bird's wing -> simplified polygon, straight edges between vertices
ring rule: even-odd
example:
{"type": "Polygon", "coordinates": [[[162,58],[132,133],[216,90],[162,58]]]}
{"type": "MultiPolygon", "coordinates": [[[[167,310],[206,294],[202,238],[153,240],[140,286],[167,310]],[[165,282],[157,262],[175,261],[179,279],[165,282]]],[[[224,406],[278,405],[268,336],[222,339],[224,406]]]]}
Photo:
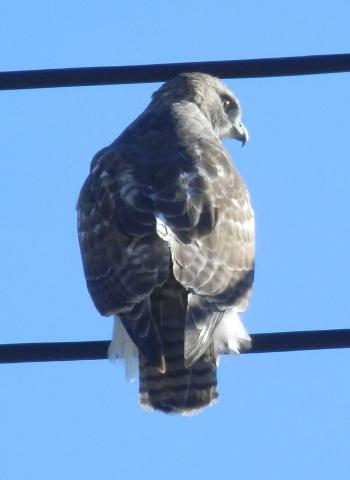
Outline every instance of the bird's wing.
{"type": "Polygon", "coordinates": [[[168,239],[171,251],[174,274],[177,280],[191,292],[189,296],[186,322],[185,351],[186,360],[190,365],[205,351],[224,310],[229,307],[234,307],[238,312],[246,309],[253,282],[255,248],[254,225],[254,216],[246,186],[231,162],[229,154],[216,139],[203,139],[190,147],[177,162],[169,162],[167,168],[160,169],[155,185],[156,196],[155,205],[158,216],[168,230],[168,239]]]}
{"type": "Polygon", "coordinates": [[[104,315],[118,314],[131,338],[145,356],[156,366],[161,364],[161,347],[159,335],[151,313],[150,296],[153,290],[166,281],[169,271],[169,249],[156,233],[155,218],[152,212],[152,201],[148,183],[137,182],[132,165],[127,157],[111,146],[98,153],[92,161],[90,173],[82,188],[78,202],[78,233],[85,275],[89,292],[99,312],[104,315]]]}

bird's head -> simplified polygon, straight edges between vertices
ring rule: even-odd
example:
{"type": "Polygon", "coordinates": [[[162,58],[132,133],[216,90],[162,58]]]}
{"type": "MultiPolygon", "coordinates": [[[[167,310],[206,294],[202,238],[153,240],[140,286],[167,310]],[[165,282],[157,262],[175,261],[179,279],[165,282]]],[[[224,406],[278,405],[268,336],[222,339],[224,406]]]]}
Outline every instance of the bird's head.
{"type": "Polygon", "coordinates": [[[241,141],[243,147],[248,140],[249,135],[247,130],[242,121],[242,117],[240,104],[233,92],[228,89],[225,84],[215,77],[202,73],[183,73],[178,75],[173,79],[163,84],[161,88],[153,94],[153,103],[160,101],[164,104],[174,104],[174,102],[191,102],[195,104],[210,123],[218,139],[231,138],[241,141]]]}

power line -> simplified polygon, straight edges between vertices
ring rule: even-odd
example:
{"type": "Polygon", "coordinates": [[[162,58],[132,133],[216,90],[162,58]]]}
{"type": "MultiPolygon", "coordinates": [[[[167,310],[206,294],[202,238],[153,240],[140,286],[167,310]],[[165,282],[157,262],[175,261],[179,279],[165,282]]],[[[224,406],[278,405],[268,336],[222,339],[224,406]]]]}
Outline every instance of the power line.
{"type": "MultiPolygon", "coordinates": [[[[46,362],[55,361],[98,360],[107,358],[107,352],[109,341],[86,341],[82,342],[60,342],[38,343],[5,344],[0,346],[0,363],[46,362]]],[[[252,334],[252,346],[251,350],[244,353],[262,353],[295,351],[308,350],[331,349],[350,348],[350,329],[340,329],[338,330],[327,330],[284,332],[252,334]]]]}
{"type": "Polygon", "coordinates": [[[64,87],[138,83],[167,81],[180,72],[191,72],[196,71],[211,74],[223,78],[247,78],[304,75],[349,72],[350,68],[350,54],[333,54],[331,55],[320,55],[272,58],[240,60],[196,62],[143,65],[72,68],[16,71],[0,72],[0,90],[64,87]]]}

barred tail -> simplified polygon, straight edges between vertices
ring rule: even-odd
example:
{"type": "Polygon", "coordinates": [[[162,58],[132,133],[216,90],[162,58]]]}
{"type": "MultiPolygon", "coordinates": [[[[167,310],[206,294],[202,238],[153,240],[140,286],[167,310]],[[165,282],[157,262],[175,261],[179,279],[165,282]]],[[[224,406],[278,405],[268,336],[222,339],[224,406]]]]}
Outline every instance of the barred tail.
{"type": "Polygon", "coordinates": [[[165,365],[164,373],[151,365],[143,355],[139,355],[140,403],[144,408],[158,410],[168,413],[173,413],[187,415],[196,413],[203,408],[213,403],[218,397],[217,389],[216,362],[211,346],[191,367],[186,368],[184,364],[184,332],[187,298],[187,294],[184,288],[177,283],[175,279],[171,279],[152,295],[152,313],[158,325],[161,335],[165,365]]]}

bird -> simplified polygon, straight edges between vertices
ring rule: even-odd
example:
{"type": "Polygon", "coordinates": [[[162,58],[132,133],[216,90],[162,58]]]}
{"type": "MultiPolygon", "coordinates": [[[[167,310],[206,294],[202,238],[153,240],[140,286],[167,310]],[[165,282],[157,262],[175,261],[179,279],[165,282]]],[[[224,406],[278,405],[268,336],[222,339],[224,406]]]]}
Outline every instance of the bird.
{"type": "Polygon", "coordinates": [[[232,91],[220,79],[204,73],[179,73],[155,91],[148,106],[111,144],[98,152],[92,159],[89,173],[81,189],[77,205],[79,242],[87,287],[93,302],[101,315],[114,317],[113,335],[108,352],[110,358],[124,357],[127,377],[132,378],[139,369],[139,403],[147,410],[156,410],[169,414],[192,415],[215,403],[218,398],[217,371],[220,353],[238,353],[249,349],[252,341],[238,315],[248,307],[253,285],[255,258],[255,235],[254,214],[248,190],[222,141],[225,137],[235,139],[245,145],[249,134],[243,123],[240,103],[232,91]]]}

